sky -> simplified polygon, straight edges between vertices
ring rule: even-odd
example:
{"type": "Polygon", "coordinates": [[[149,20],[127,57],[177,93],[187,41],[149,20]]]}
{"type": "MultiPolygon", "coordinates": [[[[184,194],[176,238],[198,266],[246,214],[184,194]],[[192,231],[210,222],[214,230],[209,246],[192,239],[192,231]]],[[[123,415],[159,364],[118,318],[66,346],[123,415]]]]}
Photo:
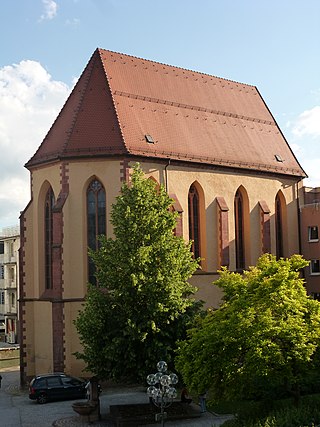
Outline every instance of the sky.
{"type": "Polygon", "coordinates": [[[304,185],[320,187],[320,0],[1,0],[0,23],[0,230],[18,224],[20,213],[30,200],[30,176],[24,165],[36,151],[65,102],[73,87],[96,48],[102,48],[257,86],[259,91],[308,177],[304,185]]]}

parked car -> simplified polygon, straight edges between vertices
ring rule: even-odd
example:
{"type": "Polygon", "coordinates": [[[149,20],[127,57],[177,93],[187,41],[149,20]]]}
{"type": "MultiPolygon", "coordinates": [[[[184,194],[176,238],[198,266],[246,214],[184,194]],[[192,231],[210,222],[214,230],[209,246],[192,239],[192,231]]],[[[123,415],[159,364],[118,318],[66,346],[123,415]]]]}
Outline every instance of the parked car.
{"type": "Polygon", "coordinates": [[[64,400],[71,399],[86,398],[86,387],[87,381],[79,378],[70,376],[63,373],[53,373],[49,374],[45,374],[34,377],[30,383],[29,388],[29,398],[36,401],[41,404],[45,403],[50,400],[64,400]]]}

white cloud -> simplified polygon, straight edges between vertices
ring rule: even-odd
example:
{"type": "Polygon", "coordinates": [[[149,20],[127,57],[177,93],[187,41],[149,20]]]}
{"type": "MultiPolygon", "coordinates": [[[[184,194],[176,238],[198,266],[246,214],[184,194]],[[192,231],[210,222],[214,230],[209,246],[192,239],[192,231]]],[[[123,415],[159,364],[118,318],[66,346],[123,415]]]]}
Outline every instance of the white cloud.
{"type": "Polygon", "coordinates": [[[303,112],[295,120],[290,123],[290,131],[292,135],[291,143],[291,147],[295,153],[305,171],[309,177],[305,182],[305,185],[312,186],[320,186],[320,110],[320,106],[316,106],[303,112]]]}
{"type": "Polygon", "coordinates": [[[307,135],[313,137],[320,137],[320,106],[316,106],[310,110],[305,111],[300,115],[295,123],[294,122],[292,133],[299,137],[307,135]]]}
{"type": "Polygon", "coordinates": [[[42,0],[42,2],[44,6],[44,14],[41,15],[40,20],[41,21],[46,20],[50,20],[54,18],[57,14],[57,12],[58,6],[56,2],[52,0],[42,0]]]}
{"type": "Polygon", "coordinates": [[[77,27],[80,25],[80,19],[76,18],[72,18],[74,19],[68,19],[65,21],[65,25],[67,26],[76,28],[77,27]]]}
{"type": "Polygon", "coordinates": [[[24,208],[30,199],[29,178],[29,173],[23,166],[35,152],[55,119],[70,92],[70,88],[62,82],[54,81],[45,69],[38,62],[27,60],[13,65],[0,68],[0,168],[1,172],[0,191],[0,227],[15,225],[18,221],[19,212],[24,208]]]}

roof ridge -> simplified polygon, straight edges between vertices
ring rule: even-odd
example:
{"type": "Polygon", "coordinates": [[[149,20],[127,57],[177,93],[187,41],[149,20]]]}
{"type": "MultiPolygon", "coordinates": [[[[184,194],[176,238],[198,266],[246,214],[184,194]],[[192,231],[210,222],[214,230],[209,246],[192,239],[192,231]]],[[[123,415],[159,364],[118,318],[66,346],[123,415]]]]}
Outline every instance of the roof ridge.
{"type": "Polygon", "coordinates": [[[252,88],[256,88],[256,85],[252,85],[247,83],[240,82],[235,80],[225,78],[217,76],[217,75],[210,74],[199,71],[197,71],[179,66],[174,66],[163,62],[147,59],[137,56],[119,52],[101,48],[97,48],[97,50],[102,51],[108,52],[112,54],[121,55],[139,60],[145,61],[151,63],[160,65],[165,66],[172,69],[177,69],[188,72],[195,73],[200,75],[217,79],[245,86],[252,88]]]}

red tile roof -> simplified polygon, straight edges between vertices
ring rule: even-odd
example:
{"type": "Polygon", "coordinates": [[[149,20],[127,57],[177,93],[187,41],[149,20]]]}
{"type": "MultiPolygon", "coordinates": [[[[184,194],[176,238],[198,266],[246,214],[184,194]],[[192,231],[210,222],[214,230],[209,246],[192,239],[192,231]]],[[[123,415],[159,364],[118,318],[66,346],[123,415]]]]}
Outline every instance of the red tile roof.
{"type": "Polygon", "coordinates": [[[25,166],[29,167],[63,158],[120,155],[132,155],[216,165],[272,172],[301,177],[306,175],[291,150],[256,87],[231,81],[192,71],[97,48],[59,115],[38,150],[25,166]],[[146,135],[150,135],[154,142],[147,142],[146,135]]]}

